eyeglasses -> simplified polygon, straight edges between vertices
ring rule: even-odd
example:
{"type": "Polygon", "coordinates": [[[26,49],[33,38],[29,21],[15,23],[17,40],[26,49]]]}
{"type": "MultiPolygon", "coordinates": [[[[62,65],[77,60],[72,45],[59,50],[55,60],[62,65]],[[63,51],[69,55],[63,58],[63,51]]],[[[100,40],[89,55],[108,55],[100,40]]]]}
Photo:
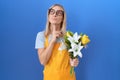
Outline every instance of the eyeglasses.
{"type": "Polygon", "coordinates": [[[64,11],[63,10],[59,10],[49,9],[49,14],[52,15],[56,14],[56,15],[60,16],[64,15],[64,11]]]}

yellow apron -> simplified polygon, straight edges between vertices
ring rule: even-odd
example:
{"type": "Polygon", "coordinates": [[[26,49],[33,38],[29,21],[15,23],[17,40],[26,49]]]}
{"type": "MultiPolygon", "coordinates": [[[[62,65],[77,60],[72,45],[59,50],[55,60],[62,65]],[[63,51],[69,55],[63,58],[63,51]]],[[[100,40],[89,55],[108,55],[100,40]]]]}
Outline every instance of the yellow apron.
{"type": "MultiPolygon", "coordinates": [[[[44,67],[44,71],[43,72],[44,76],[44,80],[76,80],[75,74],[74,72],[71,76],[70,72],[70,68],[71,68],[69,60],[69,52],[68,54],[67,50],[60,50],[62,51],[58,50],[58,49],[60,45],[60,42],[57,42],[54,46],[51,56],[48,62],[44,67]]],[[[48,41],[48,37],[46,37],[45,40],[45,47],[47,47],[49,45],[48,41]]]]}

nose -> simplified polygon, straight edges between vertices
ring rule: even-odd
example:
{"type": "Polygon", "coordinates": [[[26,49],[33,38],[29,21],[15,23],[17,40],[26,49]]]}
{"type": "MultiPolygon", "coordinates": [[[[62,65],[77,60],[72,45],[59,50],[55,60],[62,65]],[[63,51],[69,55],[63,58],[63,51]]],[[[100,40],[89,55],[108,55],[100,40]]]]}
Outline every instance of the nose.
{"type": "Polygon", "coordinates": [[[55,18],[57,15],[56,11],[54,14],[55,18]]]}

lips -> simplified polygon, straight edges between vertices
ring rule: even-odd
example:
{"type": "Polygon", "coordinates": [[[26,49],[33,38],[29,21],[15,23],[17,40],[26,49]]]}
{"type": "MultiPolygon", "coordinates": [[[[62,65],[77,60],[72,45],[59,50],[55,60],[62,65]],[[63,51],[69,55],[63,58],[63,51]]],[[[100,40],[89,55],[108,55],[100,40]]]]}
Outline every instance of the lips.
{"type": "Polygon", "coordinates": [[[52,18],[53,20],[57,20],[57,18],[52,18]]]}

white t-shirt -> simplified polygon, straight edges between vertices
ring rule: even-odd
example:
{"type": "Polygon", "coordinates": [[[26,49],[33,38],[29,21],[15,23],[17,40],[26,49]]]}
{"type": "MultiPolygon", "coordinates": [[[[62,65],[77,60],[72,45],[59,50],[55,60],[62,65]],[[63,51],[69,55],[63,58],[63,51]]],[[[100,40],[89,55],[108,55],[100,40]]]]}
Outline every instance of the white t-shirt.
{"type": "MultiPolygon", "coordinates": [[[[38,32],[36,37],[35,48],[36,49],[40,48],[44,48],[45,38],[44,31],[40,31],[42,32],[38,32]]],[[[62,36],[61,38],[59,38],[58,37],[57,42],[61,42],[63,40],[62,36]]],[[[49,35],[48,40],[49,43],[52,38],[52,35],[49,35]]]]}

